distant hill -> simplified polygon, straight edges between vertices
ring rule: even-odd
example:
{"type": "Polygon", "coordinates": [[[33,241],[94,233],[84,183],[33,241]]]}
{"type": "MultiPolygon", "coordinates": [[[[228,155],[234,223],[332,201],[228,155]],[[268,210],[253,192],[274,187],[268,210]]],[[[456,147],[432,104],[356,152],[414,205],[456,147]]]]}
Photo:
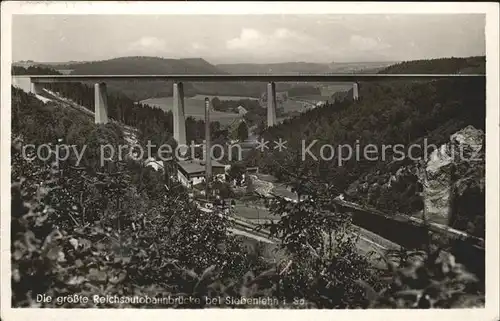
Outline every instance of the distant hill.
{"type": "Polygon", "coordinates": [[[336,63],[332,63],[329,65],[332,72],[337,73],[350,73],[354,72],[361,73],[375,73],[380,70],[389,66],[399,63],[399,61],[382,61],[380,62],[356,62],[336,63]]]}
{"type": "MultiPolygon", "coordinates": [[[[71,70],[71,74],[143,74],[224,74],[225,72],[218,69],[213,65],[201,58],[175,59],[171,59],[156,57],[137,56],[133,57],[122,57],[106,60],[86,62],[64,63],[57,64],[51,63],[34,63],[42,67],[48,67],[60,70],[71,70]]],[[[120,92],[137,101],[154,97],[163,97],[172,96],[172,82],[158,81],[107,81],[110,90],[120,92]]],[[[237,95],[258,97],[263,89],[262,86],[254,87],[247,87],[237,83],[185,83],[184,90],[186,96],[193,96],[197,94],[220,95],[237,95]]]]}
{"type": "Polygon", "coordinates": [[[458,58],[453,57],[451,58],[444,58],[424,60],[407,61],[392,65],[379,71],[379,73],[419,73],[423,74],[428,73],[448,73],[453,74],[457,73],[470,74],[474,73],[485,74],[486,72],[486,56],[474,56],[476,57],[458,58]]]}
{"type": "Polygon", "coordinates": [[[236,64],[220,64],[216,65],[217,68],[232,74],[239,73],[303,73],[340,73],[363,72],[375,72],[398,62],[351,62],[347,63],[343,62],[339,63],[318,63],[296,62],[287,62],[285,63],[259,64],[250,64],[246,63],[236,64]]]}
{"type": "MultiPolygon", "coordinates": [[[[365,71],[383,74],[400,74],[404,73],[409,74],[486,74],[486,56],[472,56],[474,57],[456,58],[443,58],[424,60],[405,61],[394,64],[384,68],[366,69],[365,71]]],[[[332,100],[341,100],[352,97],[352,90],[345,92],[338,92],[332,95],[332,100]]]]}
{"type": "Polygon", "coordinates": [[[23,61],[20,61],[12,62],[12,66],[21,67],[38,66],[46,68],[50,68],[62,66],[61,69],[65,66],[77,64],[88,63],[87,61],[77,61],[57,62],[38,62],[31,60],[27,60],[23,61]]]}
{"type": "Polygon", "coordinates": [[[223,73],[214,66],[202,59],[170,59],[154,57],[137,56],[139,57],[123,57],[106,60],[72,64],[52,65],[51,67],[57,69],[72,69],[74,74],[170,74],[196,74],[200,73],[209,74],[223,73]]]}
{"type": "MultiPolygon", "coordinates": [[[[136,56],[138,57],[123,57],[100,61],[69,63],[55,64],[33,63],[42,67],[48,67],[60,70],[72,70],[71,74],[184,74],[224,74],[228,73],[220,69],[201,58],[171,59],[156,57],[136,56]]],[[[259,97],[266,88],[266,85],[262,83],[237,83],[195,82],[185,84],[184,89],[186,96],[193,96],[197,94],[216,95],[232,95],[250,97],[259,97]]],[[[107,81],[111,90],[122,92],[130,98],[137,101],[155,97],[165,97],[172,96],[172,82],[158,81],[107,81]]]]}
{"type": "MultiPolygon", "coordinates": [[[[227,74],[228,72],[200,58],[176,59],[168,59],[164,58],[139,56],[140,57],[123,57],[99,61],[67,63],[45,63],[29,62],[29,66],[36,66],[56,69],[61,72],[75,74],[149,74],[227,74]]],[[[202,94],[216,96],[238,96],[259,98],[266,90],[266,84],[261,82],[226,82],[222,83],[214,82],[189,82],[184,85],[185,96],[192,96],[202,94]]],[[[172,82],[158,81],[107,81],[110,91],[120,92],[132,99],[138,101],[151,98],[172,96],[172,82]]],[[[324,71],[325,65],[304,63],[297,63],[305,68],[316,65],[316,72],[324,71]]],[[[294,85],[286,83],[280,83],[276,86],[278,91],[286,91],[294,85]]],[[[16,65],[27,67],[26,62],[20,62],[16,65]]]]}
{"type": "MultiPolygon", "coordinates": [[[[456,58],[424,60],[397,63],[385,62],[325,63],[292,62],[267,64],[225,64],[213,65],[201,58],[171,59],[156,57],[136,56],[138,57],[123,57],[106,60],[86,62],[42,63],[31,61],[18,62],[13,64],[25,67],[32,66],[46,67],[56,69],[63,73],[80,74],[202,74],[257,73],[367,73],[480,73],[485,73],[485,57],[456,58]]],[[[238,96],[259,98],[266,90],[266,84],[261,82],[226,82],[222,83],[214,82],[187,82],[184,88],[186,97],[198,94],[216,96],[238,96]]],[[[121,92],[133,100],[138,101],[150,98],[172,96],[172,82],[160,81],[108,81],[110,91],[121,92]]],[[[277,83],[277,91],[288,91],[298,84],[286,83],[277,83]]],[[[318,83],[309,83],[308,85],[317,87],[322,85],[318,83]]]]}

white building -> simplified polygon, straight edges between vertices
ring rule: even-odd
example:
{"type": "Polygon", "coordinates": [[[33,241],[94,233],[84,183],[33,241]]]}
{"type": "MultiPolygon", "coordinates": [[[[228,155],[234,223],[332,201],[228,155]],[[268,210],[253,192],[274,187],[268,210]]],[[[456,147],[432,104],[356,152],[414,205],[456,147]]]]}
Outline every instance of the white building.
{"type": "Polygon", "coordinates": [[[244,115],[248,112],[244,107],[240,105],[240,106],[237,107],[237,110],[239,114],[243,116],[244,115]]]}
{"type": "Polygon", "coordinates": [[[151,167],[157,171],[159,170],[163,170],[164,166],[163,167],[163,162],[155,159],[156,158],[150,157],[145,162],[145,166],[147,167],[151,167]]]}

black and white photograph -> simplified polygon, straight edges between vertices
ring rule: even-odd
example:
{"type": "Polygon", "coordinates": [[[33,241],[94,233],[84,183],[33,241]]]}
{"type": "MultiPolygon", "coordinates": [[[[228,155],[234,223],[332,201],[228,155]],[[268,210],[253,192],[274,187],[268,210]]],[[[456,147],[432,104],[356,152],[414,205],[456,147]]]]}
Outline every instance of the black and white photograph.
{"type": "MultiPolygon", "coordinates": [[[[235,311],[259,309],[258,318],[356,319],[353,310],[366,311],[356,317],[383,320],[499,320],[498,212],[499,208],[498,3],[399,3],[211,2],[74,2],[2,2],[1,210],[2,278],[2,320],[50,317],[50,312],[67,319],[92,313],[92,318],[114,318],[106,312],[121,313],[115,318],[142,318],[135,309],[162,312],[158,316],[174,317],[171,310],[235,311]],[[318,310],[331,310],[326,314],[313,314],[318,310]],[[437,314],[417,314],[430,309],[437,314]]],[[[242,320],[256,318],[249,314],[237,314],[242,320]]]]}

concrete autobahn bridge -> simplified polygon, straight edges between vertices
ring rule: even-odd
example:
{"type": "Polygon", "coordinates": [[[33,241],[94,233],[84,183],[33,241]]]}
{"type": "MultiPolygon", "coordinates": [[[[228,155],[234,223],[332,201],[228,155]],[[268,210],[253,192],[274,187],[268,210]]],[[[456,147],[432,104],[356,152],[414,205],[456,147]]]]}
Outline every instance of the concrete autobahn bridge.
{"type": "Polygon", "coordinates": [[[276,125],[276,82],[349,82],[353,84],[352,93],[354,102],[359,99],[359,82],[375,82],[385,80],[413,80],[474,77],[485,77],[485,75],[475,74],[333,74],[329,73],[315,74],[288,74],[175,74],[153,75],[31,75],[13,76],[13,83],[28,92],[35,94],[41,94],[45,84],[58,83],[95,81],[95,123],[108,123],[108,114],[106,81],[144,81],[161,80],[173,82],[173,125],[174,137],[179,145],[186,145],[186,139],[183,82],[267,82],[267,123],[268,127],[276,125]]]}

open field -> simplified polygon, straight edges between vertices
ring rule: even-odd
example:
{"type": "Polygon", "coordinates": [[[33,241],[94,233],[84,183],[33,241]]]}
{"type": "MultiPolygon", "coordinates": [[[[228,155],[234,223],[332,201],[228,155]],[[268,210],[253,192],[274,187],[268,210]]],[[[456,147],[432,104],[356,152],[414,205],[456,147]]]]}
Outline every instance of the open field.
{"type": "MultiPolygon", "coordinates": [[[[321,95],[307,96],[290,97],[284,102],[277,102],[277,108],[283,108],[285,113],[300,112],[304,112],[308,108],[313,107],[316,103],[331,100],[331,95],[340,91],[346,91],[352,88],[352,84],[348,83],[322,84],[317,83],[321,90],[321,95]]],[[[210,100],[217,96],[221,100],[258,100],[254,97],[211,95],[203,95],[199,94],[195,96],[185,98],[185,111],[186,117],[190,116],[196,119],[204,119],[204,101],[207,96],[210,100]]],[[[161,97],[157,98],[149,98],[140,102],[167,111],[172,111],[173,101],[173,97],[161,97]]],[[[223,125],[227,125],[242,117],[239,114],[215,111],[211,111],[211,120],[218,121],[223,125]]],[[[277,121],[280,123],[288,117],[278,117],[277,121]]],[[[267,108],[264,102],[263,108],[267,108]]]]}
{"type": "Polygon", "coordinates": [[[326,97],[330,97],[337,92],[341,92],[350,90],[351,89],[353,84],[351,83],[342,83],[338,82],[340,83],[324,84],[320,86],[321,92],[321,96],[326,97]]]}
{"type": "Polygon", "coordinates": [[[331,96],[315,95],[311,95],[307,96],[301,96],[291,97],[288,99],[292,99],[296,101],[304,101],[314,103],[319,102],[323,102],[329,100],[331,100],[331,96]]]}
{"type": "Polygon", "coordinates": [[[193,99],[205,101],[204,100],[207,96],[210,100],[216,97],[220,99],[221,100],[247,100],[245,99],[252,100],[258,100],[258,99],[254,97],[236,96],[228,96],[216,95],[218,96],[212,95],[201,95],[199,94],[193,97],[190,97],[190,99],[193,99]]]}
{"type": "MultiPolygon", "coordinates": [[[[205,107],[204,102],[206,96],[202,96],[198,95],[197,96],[186,98],[184,99],[185,105],[185,113],[186,117],[190,116],[196,119],[204,119],[205,115],[204,114],[205,107]]],[[[152,98],[141,101],[141,103],[147,104],[154,107],[160,108],[166,111],[171,111],[173,104],[173,97],[162,97],[160,98],[152,98]]],[[[210,115],[212,121],[218,121],[222,124],[230,124],[235,120],[241,118],[240,114],[232,113],[228,113],[216,111],[212,111],[210,115]]]]}
{"type": "MultiPolygon", "coordinates": [[[[352,84],[348,83],[337,83],[333,84],[317,83],[321,90],[321,95],[293,97],[289,97],[285,102],[277,102],[277,108],[283,108],[285,113],[300,112],[304,112],[308,108],[312,107],[318,102],[323,102],[331,99],[331,95],[337,92],[346,91],[352,88],[352,84]]],[[[254,97],[213,95],[203,95],[199,94],[195,96],[185,98],[185,111],[186,117],[190,116],[196,119],[204,119],[204,100],[208,97],[211,101],[215,96],[222,100],[258,100],[254,97]]],[[[150,98],[140,102],[146,104],[168,111],[172,111],[173,101],[173,97],[160,97],[158,98],[150,98]]],[[[213,121],[218,121],[223,125],[229,124],[242,117],[239,114],[215,111],[210,114],[213,121]]],[[[278,124],[288,117],[279,117],[278,124]]],[[[262,108],[267,108],[265,102],[262,108]]]]}
{"type": "MultiPolygon", "coordinates": [[[[211,99],[215,96],[197,95],[193,97],[185,98],[185,113],[186,117],[190,116],[196,119],[204,119],[204,107],[205,109],[204,100],[206,96],[211,99]]],[[[303,98],[304,101],[300,101],[289,99],[285,102],[276,104],[278,108],[283,107],[285,112],[305,111],[305,108],[316,102],[312,99],[310,103],[306,98],[303,98]]],[[[173,97],[161,97],[159,98],[152,98],[140,101],[141,103],[162,109],[166,111],[171,111],[173,104],[173,97]]],[[[223,126],[231,123],[235,120],[241,118],[240,114],[215,111],[211,111],[211,121],[219,121],[223,126]]],[[[248,97],[228,96],[217,96],[220,100],[230,100],[251,99],[255,100],[255,98],[248,97]]]]}
{"type": "Polygon", "coordinates": [[[286,102],[280,103],[278,101],[277,106],[278,108],[283,107],[285,113],[286,112],[297,112],[295,111],[301,112],[305,111],[305,108],[309,106],[311,103],[306,102],[302,102],[292,99],[288,98],[286,102]]]}
{"type": "Polygon", "coordinates": [[[236,204],[234,210],[235,215],[242,218],[252,220],[260,220],[277,219],[274,217],[270,214],[269,210],[262,206],[256,205],[252,205],[244,203],[240,201],[236,201],[236,204]]]}

